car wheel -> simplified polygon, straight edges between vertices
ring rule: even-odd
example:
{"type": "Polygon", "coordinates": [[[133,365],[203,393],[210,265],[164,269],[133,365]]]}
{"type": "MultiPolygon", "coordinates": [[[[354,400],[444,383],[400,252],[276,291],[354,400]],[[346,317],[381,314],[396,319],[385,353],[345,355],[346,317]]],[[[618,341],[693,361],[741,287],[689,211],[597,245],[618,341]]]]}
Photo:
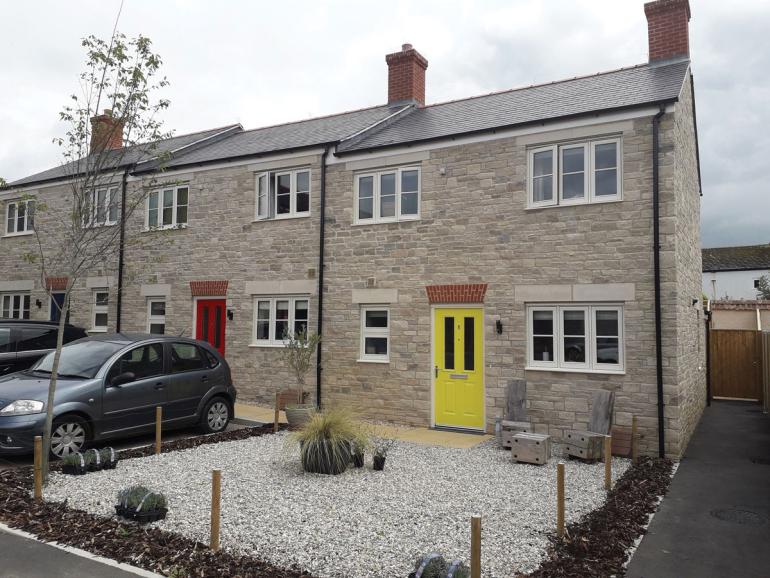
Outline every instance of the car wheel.
{"type": "Polygon", "coordinates": [[[57,458],[63,458],[67,456],[81,451],[89,440],[90,433],[88,425],[84,419],[73,415],[55,419],[53,423],[51,437],[51,454],[57,458]]]}
{"type": "Polygon", "coordinates": [[[215,397],[206,404],[201,419],[201,428],[204,433],[217,433],[225,430],[232,417],[230,404],[223,398],[219,397],[215,397]]]}

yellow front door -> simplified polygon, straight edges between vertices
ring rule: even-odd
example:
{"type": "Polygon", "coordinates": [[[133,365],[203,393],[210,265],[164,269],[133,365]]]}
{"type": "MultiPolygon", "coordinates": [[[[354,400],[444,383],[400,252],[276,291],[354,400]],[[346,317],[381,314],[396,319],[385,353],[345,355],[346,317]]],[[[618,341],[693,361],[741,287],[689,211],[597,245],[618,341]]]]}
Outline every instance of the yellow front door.
{"type": "Polygon", "coordinates": [[[434,312],[434,377],[435,399],[435,425],[477,429],[484,429],[483,342],[483,313],[482,309],[462,308],[437,308],[434,312]]]}

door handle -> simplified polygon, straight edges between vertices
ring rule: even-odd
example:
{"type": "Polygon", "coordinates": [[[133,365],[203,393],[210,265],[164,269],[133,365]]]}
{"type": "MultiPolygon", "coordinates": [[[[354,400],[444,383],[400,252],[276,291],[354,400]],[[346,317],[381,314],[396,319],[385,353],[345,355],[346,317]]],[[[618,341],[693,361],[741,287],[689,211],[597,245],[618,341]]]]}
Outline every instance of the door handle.
{"type": "Polygon", "coordinates": [[[155,384],[154,389],[159,390],[165,389],[164,388],[165,386],[163,382],[159,382],[155,384]]]}
{"type": "Polygon", "coordinates": [[[204,375],[203,377],[202,375],[201,381],[203,382],[207,382],[208,380],[208,376],[204,375]]]}

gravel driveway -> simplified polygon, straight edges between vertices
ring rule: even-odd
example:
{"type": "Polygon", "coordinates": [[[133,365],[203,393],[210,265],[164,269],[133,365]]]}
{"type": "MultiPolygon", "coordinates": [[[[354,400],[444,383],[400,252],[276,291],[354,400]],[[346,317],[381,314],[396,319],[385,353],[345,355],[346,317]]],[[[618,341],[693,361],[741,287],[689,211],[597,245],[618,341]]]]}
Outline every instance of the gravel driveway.
{"type": "MultiPolygon", "coordinates": [[[[113,515],[116,492],[128,485],[140,483],[165,493],[169,501],[170,515],[157,526],[208,543],[211,468],[223,470],[222,523],[222,547],[252,555],[280,566],[298,566],[321,578],[406,577],[419,554],[437,551],[452,559],[469,559],[470,516],[482,514],[482,564],[484,577],[506,578],[536,568],[547,547],[546,534],[555,528],[556,458],[543,467],[511,463],[510,454],[487,443],[468,450],[433,447],[398,442],[389,455],[384,473],[372,471],[370,457],[364,470],[350,469],[340,476],[306,475],[301,468],[297,451],[288,446],[285,433],[211,445],[157,456],[122,461],[116,470],[77,476],[53,474],[45,495],[47,500],[69,500],[69,506],[105,516],[113,515]]],[[[566,461],[567,523],[602,504],[604,464],[591,465],[566,461]]],[[[613,477],[618,478],[629,465],[628,460],[613,459],[613,477]]]]}

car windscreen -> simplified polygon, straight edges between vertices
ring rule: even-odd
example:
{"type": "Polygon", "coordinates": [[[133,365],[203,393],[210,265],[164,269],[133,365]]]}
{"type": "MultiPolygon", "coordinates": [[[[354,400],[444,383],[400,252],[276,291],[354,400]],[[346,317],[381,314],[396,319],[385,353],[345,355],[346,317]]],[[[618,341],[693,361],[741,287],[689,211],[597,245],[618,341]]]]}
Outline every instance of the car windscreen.
{"type": "MultiPolygon", "coordinates": [[[[87,378],[93,378],[105,362],[115,353],[126,345],[101,341],[81,341],[67,345],[62,348],[60,362],[57,373],[61,375],[76,376],[87,378]]],[[[32,367],[31,371],[51,373],[55,351],[45,356],[32,367]]]]}

